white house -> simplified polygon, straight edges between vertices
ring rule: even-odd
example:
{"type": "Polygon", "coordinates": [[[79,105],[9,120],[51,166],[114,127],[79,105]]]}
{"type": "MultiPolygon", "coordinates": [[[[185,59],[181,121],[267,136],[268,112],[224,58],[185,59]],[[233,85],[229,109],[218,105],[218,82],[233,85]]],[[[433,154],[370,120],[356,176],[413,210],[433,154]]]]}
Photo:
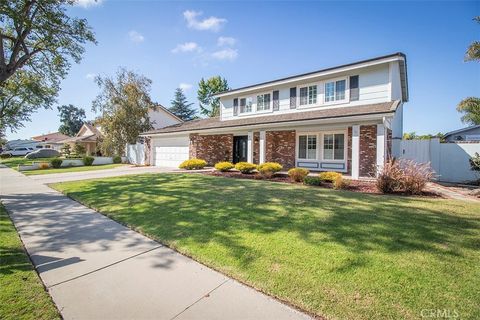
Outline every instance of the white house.
{"type": "Polygon", "coordinates": [[[349,174],[354,178],[373,176],[377,166],[381,166],[389,155],[395,152],[393,140],[403,138],[403,104],[408,101],[408,90],[406,56],[402,52],[248,86],[216,94],[220,101],[221,108],[220,117],[189,121],[150,131],[142,134],[150,140],[150,148],[146,151],[152,165],[176,167],[182,161],[189,158],[203,158],[210,164],[225,160],[234,162],[245,161],[256,163],[272,161],[281,163],[285,168],[304,167],[314,171],[336,171],[349,174]]]}

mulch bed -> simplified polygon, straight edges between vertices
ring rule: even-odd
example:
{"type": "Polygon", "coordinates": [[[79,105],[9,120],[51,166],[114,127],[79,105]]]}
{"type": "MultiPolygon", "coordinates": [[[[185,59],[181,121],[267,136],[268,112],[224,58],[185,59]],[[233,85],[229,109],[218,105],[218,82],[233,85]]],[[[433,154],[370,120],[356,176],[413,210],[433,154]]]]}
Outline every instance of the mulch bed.
{"type": "MultiPolygon", "coordinates": [[[[301,184],[303,183],[292,182],[287,175],[283,174],[277,174],[273,177],[268,179],[263,177],[258,173],[244,174],[240,172],[236,171],[223,172],[215,171],[201,172],[201,174],[220,177],[240,179],[261,180],[284,183],[295,184],[301,184]]],[[[349,180],[350,184],[345,190],[363,193],[371,194],[384,195],[378,191],[375,184],[375,181],[367,180],[349,180]]],[[[428,191],[424,191],[421,195],[417,195],[413,197],[417,197],[442,198],[440,194],[434,192],[428,191]]],[[[309,186],[312,187],[333,189],[333,183],[324,182],[321,186],[309,186]]],[[[407,194],[398,192],[392,195],[407,196],[413,196],[407,194]]]]}

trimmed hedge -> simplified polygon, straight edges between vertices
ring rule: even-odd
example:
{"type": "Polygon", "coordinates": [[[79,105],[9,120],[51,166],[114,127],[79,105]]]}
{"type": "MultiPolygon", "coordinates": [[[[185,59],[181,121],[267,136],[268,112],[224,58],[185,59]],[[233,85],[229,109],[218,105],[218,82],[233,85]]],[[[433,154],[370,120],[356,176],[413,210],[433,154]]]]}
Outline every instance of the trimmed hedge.
{"type": "Polygon", "coordinates": [[[84,158],[83,156],[83,161],[85,166],[92,166],[92,165],[94,161],[94,157],[89,156],[85,156],[84,158]]]}
{"type": "Polygon", "coordinates": [[[343,176],[340,173],[336,172],[322,172],[319,174],[319,178],[323,181],[328,182],[335,182],[336,179],[343,176]]]}
{"type": "Polygon", "coordinates": [[[322,184],[322,180],[318,177],[307,176],[304,180],[304,184],[307,185],[320,186],[322,184]]]}
{"type": "Polygon", "coordinates": [[[112,158],[112,160],[114,164],[118,164],[122,163],[122,159],[121,156],[117,156],[119,155],[115,156],[112,158]]]}
{"type": "Polygon", "coordinates": [[[306,176],[307,177],[309,173],[309,170],[304,168],[293,168],[288,171],[288,175],[292,181],[297,182],[303,182],[306,176]]]}
{"type": "Polygon", "coordinates": [[[271,178],[274,174],[282,170],[282,165],[276,162],[267,162],[257,166],[257,169],[261,175],[267,178],[271,178]]]}
{"type": "Polygon", "coordinates": [[[208,163],[204,160],[200,159],[194,159],[196,158],[192,159],[191,159],[183,161],[179,166],[180,169],[193,170],[199,169],[203,169],[207,164],[208,163]]]}
{"type": "Polygon", "coordinates": [[[53,168],[60,168],[63,161],[63,160],[59,158],[55,158],[51,160],[50,163],[53,168]]]}
{"type": "Polygon", "coordinates": [[[235,165],[235,169],[236,169],[245,174],[248,174],[253,172],[257,167],[256,165],[251,163],[245,162],[240,162],[235,165]]]}
{"type": "Polygon", "coordinates": [[[350,185],[350,181],[349,180],[345,180],[342,176],[339,176],[333,183],[333,188],[337,190],[347,189],[350,185]]]}
{"type": "Polygon", "coordinates": [[[226,172],[234,168],[235,167],[234,164],[224,161],[226,162],[219,162],[214,166],[216,170],[223,172],[226,172]]]}

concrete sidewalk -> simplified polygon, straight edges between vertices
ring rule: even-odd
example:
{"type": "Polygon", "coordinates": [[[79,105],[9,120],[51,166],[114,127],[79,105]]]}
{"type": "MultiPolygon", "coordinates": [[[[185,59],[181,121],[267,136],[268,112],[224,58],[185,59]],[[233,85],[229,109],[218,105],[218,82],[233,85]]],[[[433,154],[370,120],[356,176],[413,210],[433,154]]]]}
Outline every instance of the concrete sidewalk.
{"type": "Polygon", "coordinates": [[[41,183],[8,168],[0,168],[0,198],[10,215],[40,276],[65,319],[308,319],[308,316],[173,251],[85,207],[41,183]]]}

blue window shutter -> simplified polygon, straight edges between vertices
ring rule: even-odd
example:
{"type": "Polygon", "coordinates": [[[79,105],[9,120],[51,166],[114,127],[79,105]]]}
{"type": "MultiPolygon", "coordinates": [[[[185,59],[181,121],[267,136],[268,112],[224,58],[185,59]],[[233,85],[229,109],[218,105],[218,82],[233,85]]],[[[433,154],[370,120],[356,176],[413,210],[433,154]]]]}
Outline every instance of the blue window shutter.
{"type": "Polygon", "coordinates": [[[234,116],[238,115],[238,98],[235,98],[233,101],[233,114],[234,116]]]}

